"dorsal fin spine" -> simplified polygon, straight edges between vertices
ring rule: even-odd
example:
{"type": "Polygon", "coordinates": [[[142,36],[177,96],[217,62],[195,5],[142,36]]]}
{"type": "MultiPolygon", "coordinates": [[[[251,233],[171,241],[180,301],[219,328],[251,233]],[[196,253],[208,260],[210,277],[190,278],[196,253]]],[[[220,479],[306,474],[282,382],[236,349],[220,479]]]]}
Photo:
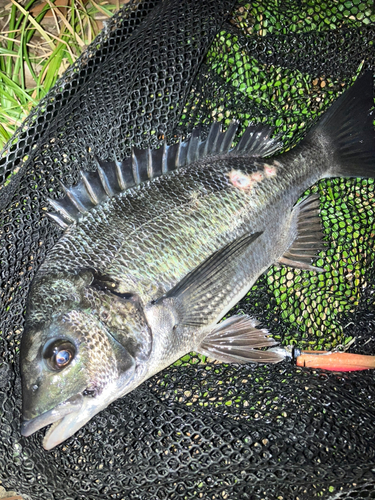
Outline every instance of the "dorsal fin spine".
{"type": "Polygon", "coordinates": [[[114,194],[114,193],[109,183],[106,175],[103,169],[100,164],[99,162],[97,166],[97,167],[100,180],[105,191],[108,197],[112,197],[114,194]]]}
{"type": "Polygon", "coordinates": [[[114,195],[114,191],[111,187],[106,174],[102,166],[100,161],[95,155],[94,158],[97,168],[97,170],[101,184],[105,192],[108,197],[112,197],[114,195]]]}
{"type": "Polygon", "coordinates": [[[183,144],[181,140],[178,143],[177,152],[175,158],[175,162],[174,164],[175,168],[182,166],[181,155],[182,157],[182,144],[183,144]]]}
{"type": "Polygon", "coordinates": [[[115,157],[115,163],[116,175],[119,186],[122,191],[126,190],[126,183],[124,179],[121,167],[121,163],[115,157]]]}
{"type": "Polygon", "coordinates": [[[139,184],[140,182],[139,168],[138,163],[138,159],[136,155],[135,150],[133,147],[131,152],[132,164],[132,171],[135,184],[139,184]]]}
{"type": "Polygon", "coordinates": [[[246,146],[250,138],[253,138],[255,133],[250,127],[248,127],[243,134],[240,139],[234,151],[238,152],[244,149],[246,146]]]}
{"type": "Polygon", "coordinates": [[[152,179],[154,176],[153,160],[152,156],[152,152],[151,148],[148,148],[147,151],[147,175],[149,179],[152,179]]]}
{"type": "Polygon", "coordinates": [[[60,203],[55,200],[48,198],[48,200],[51,205],[57,212],[62,214],[65,219],[67,219],[68,222],[72,223],[76,220],[60,203]]]}
{"type": "Polygon", "coordinates": [[[188,142],[186,158],[186,164],[189,164],[194,162],[198,159],[197,154],[198,150],[199,150],[198,146],[199,142],[199,132],[200,132],[199,128],[195,128],[192,132],[190,139],[188,142]]]}
{"type": "Polygon", "coordinates": [[[79,220],[80,214],[86,213],[94,206],[98,205],[106,199],[145,181],[208,157],[221,154],[234,155],[244,154],[255,157],[261,157],[275,153],[282,145],[277,138],[271,139],[272,128],[264,125],[248,126],[235,148],[231,149],[239,125],[238,121],[233,120],[229,125],[226,131],[222,133],[222,123],[213,122],[205,140],[201,140],[201,126],[193,130],[189,139],[168,146],[165,141],[158,150],[132,148],[131,155],[120,162],[115,158],[114,162],[102,162],[94,157],[97,164],[97,172],[80,172],[82,180],[77,186],[69,189],[62,185],[66,197],[58,202],[51,200],[51,204],[59,214],[51,214],[50,218],[58,222],[61,227],[79,220]]]}
{"type": "Polygon", "coordinates": [[[167,168],[167,143],[165,139],[163,142],[162,149],[163,147],[162,160],[162,174],[163,174],[167,173],[168,169],[167,168]]]}
{"type": "Polygon", "coordinates": [[[203,151],[204,156],[208,155],[211,151],[215,151],[217,150],[217,146],[218,138],[221,133],[222,129],[222,127],[221,123],[215,122],[214,122],[205,141],[205,143],[203,151]]]}
{"type": "Polygon", "coordinates": [[[55,213],[47,213],[46,215],[54,222],[55,222],[64,230],[69,227],[70,224],[64,221],[62,217],[59,214],[55,213]]]}
{"type": "Polygon", "coordinates": [[[80,171],[81,177],[84,184],[84,186],[88,194],[90,199],[94,205],[98,205],[99,204],[99,200],[93,189],[87,177],[87,173],[82,171],[80,171]]]}
{"type": "Polygon", "coordinates": [[[222,142],[221,150],[220,152],[222,153],[227,150],[229,150],[233,142],[235,136],[237,132],[239,125],[240,124],[236,121],[232,121],[229,126],[225,134],[225,136],[222,142]]]}
{"type": "Polygon", "coordinates": [[[88,210],[87,209],[82,203],[76,195],[69,189],[68,190],[67,188],[66,193],[69,199],[74,206],[79,212],[83,214],[87,213],[88,210]]]}
{"type": "Polygon", "coordinates": [[[68,192],[68,188],[64,185],[62,181],[58,179],[58,182],[63,191],[66,193],[68,192]]]}

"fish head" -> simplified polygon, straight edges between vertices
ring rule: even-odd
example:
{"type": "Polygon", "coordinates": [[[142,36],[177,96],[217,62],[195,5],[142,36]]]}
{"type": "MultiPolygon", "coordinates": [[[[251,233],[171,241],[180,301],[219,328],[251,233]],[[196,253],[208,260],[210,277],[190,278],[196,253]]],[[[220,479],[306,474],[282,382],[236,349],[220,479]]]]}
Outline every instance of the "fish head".
{"type": "Polygon", "coordinates": [[[91,273],[86,273],[61,278],[46,277],[35,282],[32,287],[27,308],[25,329],[21,346],[21,366],[23,397],[23,421],[21,432],[26,437],[49,424],[53,424],[46,434],[43,443],[44,449],[51,449],[73,435],[96,414],[118,398],[135,388],[140,383],[145,363],[151,351],[151,332],[144,317],[139,299],[131,294],[117,294],[104,286],[98,287],[91,273]]]}

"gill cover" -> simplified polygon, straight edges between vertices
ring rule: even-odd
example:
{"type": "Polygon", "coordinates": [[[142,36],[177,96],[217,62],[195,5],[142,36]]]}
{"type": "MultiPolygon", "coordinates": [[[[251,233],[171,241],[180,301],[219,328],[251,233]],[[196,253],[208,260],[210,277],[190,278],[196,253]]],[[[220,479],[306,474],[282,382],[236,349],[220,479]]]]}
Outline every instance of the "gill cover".
{"type": "MultiPolygon", "coordinates": [[[[126,386],[131,382],[138,363],[148,358],[152,345],[152,336],[143,312],[142,304],[136,295],[118,293],[115,282],[90,270],[86,270],[59,279],[60,297],[51,281],[46,278],[33,283],[29,301],[26,327],[22,342],[21,366],[23,390],[23,417],[22,434],[27,436],[56,421],[53,431],[53,446],[66,439],[81,427],[84,414],[86,422],[117,397],[122,386],[126,386]],[[56,298],[55,308],[51,308],[51,296],[56,298]],[[38,309],[38,316],[32,313],[38,309]],[[45,296],[45,304],[40,302],[45,296]]],[[[53,447],[47,442],[44,447],[53,447]]]]}

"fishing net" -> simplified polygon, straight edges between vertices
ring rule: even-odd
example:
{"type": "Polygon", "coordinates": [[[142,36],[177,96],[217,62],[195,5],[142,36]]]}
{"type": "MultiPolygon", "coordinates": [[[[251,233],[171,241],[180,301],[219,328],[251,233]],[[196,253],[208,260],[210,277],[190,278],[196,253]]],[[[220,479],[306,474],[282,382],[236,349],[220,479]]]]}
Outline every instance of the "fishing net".
{"type": "MultiPolygon", "coordinates": [[[[170,143],[187,134],[200,122],[206,132],[214,119],[227,124],[236,117],[244,128],[250,121],[271,124],[282,134],[286,149],[297,142],[313,122],[364,69],[375,70],[375,10],[372,0],[245,1],[221,0],[146,0],[133,2],[115,15],[102,33],[31,114],[6,147],[0,160],[1,262],[0,473],[2,486],[34,500],[119,499],[234,499],[265,500],[352,499],[375,498],[375,391],[373,371],[339,374],[299,369],[286,362],[273,366],[227,366],[191,353],[100,413],[73,437],[48,453],[40,447],[44,430],[29,438],[20,437],[21,395],[18,361],[25,305],[30,282],[47,253],[63,233],[45,217],[48,196],[63,196],[58,180],[70,185],[78,180],[79,169],[94,170],[93,154],[104,161],[129,155],[131,146],[158,146],[165,136],[170,143]]],[[[373,180],[329,179],[310,188],[320,195],[322,217],[327,245],[316,262],[326,270],[322,274],[273,266],[234,309],[256,316],[281,344],[316,349],[345,348],[358,353],[375,354],[374,264],[375,204],[373,180]]]]}

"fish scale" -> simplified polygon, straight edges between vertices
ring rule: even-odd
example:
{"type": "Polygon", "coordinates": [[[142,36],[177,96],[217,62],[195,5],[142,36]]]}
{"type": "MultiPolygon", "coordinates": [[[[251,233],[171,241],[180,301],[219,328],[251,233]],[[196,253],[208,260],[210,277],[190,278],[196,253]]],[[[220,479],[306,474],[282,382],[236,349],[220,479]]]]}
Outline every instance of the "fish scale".
{"type": "MultiPolygon", "coordinates": [[[[123,268],[137,280],[144,275],[146,269],[153,283],[160,273],[159,266],[163,268],[166,289],[174,284],[214,251],[246,231],[258,229],[257,224],[262,225],[263,200],[267,198],[270,209],[276,208],[277,191],[284,188],[282,179],[265,179],[250,195],[230,185],[227,174],[231,169],[240,169],[249,175],[258,169],[255,158],[235,158],[227,160],[211,158],[206,164],[193,165],[178,173],[172,173],[157,180],[154,185],[142,185],[125,192],[118,198],[111,199],[104,208],[100,206],[69,230],[52,252],[47,266],[68,271],[84,257],[98,269],[120,278],[124,275],[123,268]],[[103,221],[98,228],[98,222],[107,219],[115,234],[106,235],[105,245],[102,250],[98,244],[102,244],[103,221]],[[166,268],[175,258],[181,261],[181,269],[173,265],[166,268]],[[107,251],[110,241],[116,253],[107,251]],[[158,236],[162,231],[163,239],[158,243],[158,236]]],[[[130,278],[127,291],[133,291],[134,284],[130,278]]],[[[121,279],[121,289],[126,292],[126,280],[121,279]]],[[[294,202],[289,202],[290,208],[294,202]]]]}
{"type": "Polygon", "coordinates": [[[331,108],[298,146],[275,158],[263,159],[278,152],[282,145],[266,125],[249,126],[233,149],[231,145],[237,125],[232,123],[224,133],[219,124],[213,124],[206,139],[202,139],[200,129],[193,131],[191,138],[155,151],[134,149],[132,157],[120,162],[99,163],[97,173],[83,174],[81,183],[65,190],[64,199],[52,201],[55,212],[49,216],[67,230],[49,254],[34,278],[28,301],[25,332],[21,347],[21,364],[24,401],[22,433],[26,436],[53,422],[42,443],[46,449],[52,448],[72,435],[102,409],[190,351],[201,352],[225,363],[278,362],[284,358],[279,352],[260,350],[276,344],[267,331],[259,327],[255,319],[245,316],[220,320],[246,293],[259,276],[275,263],[315,272],[324,270],[311,264],[315,254],[325,246],[319,214],[319,199],[315,194],[297,203],[302,193],[320,178],[332,176],[375,176],[375,138],[370,109],[373,105],[372,76],[365,73],[331,108]]]}

